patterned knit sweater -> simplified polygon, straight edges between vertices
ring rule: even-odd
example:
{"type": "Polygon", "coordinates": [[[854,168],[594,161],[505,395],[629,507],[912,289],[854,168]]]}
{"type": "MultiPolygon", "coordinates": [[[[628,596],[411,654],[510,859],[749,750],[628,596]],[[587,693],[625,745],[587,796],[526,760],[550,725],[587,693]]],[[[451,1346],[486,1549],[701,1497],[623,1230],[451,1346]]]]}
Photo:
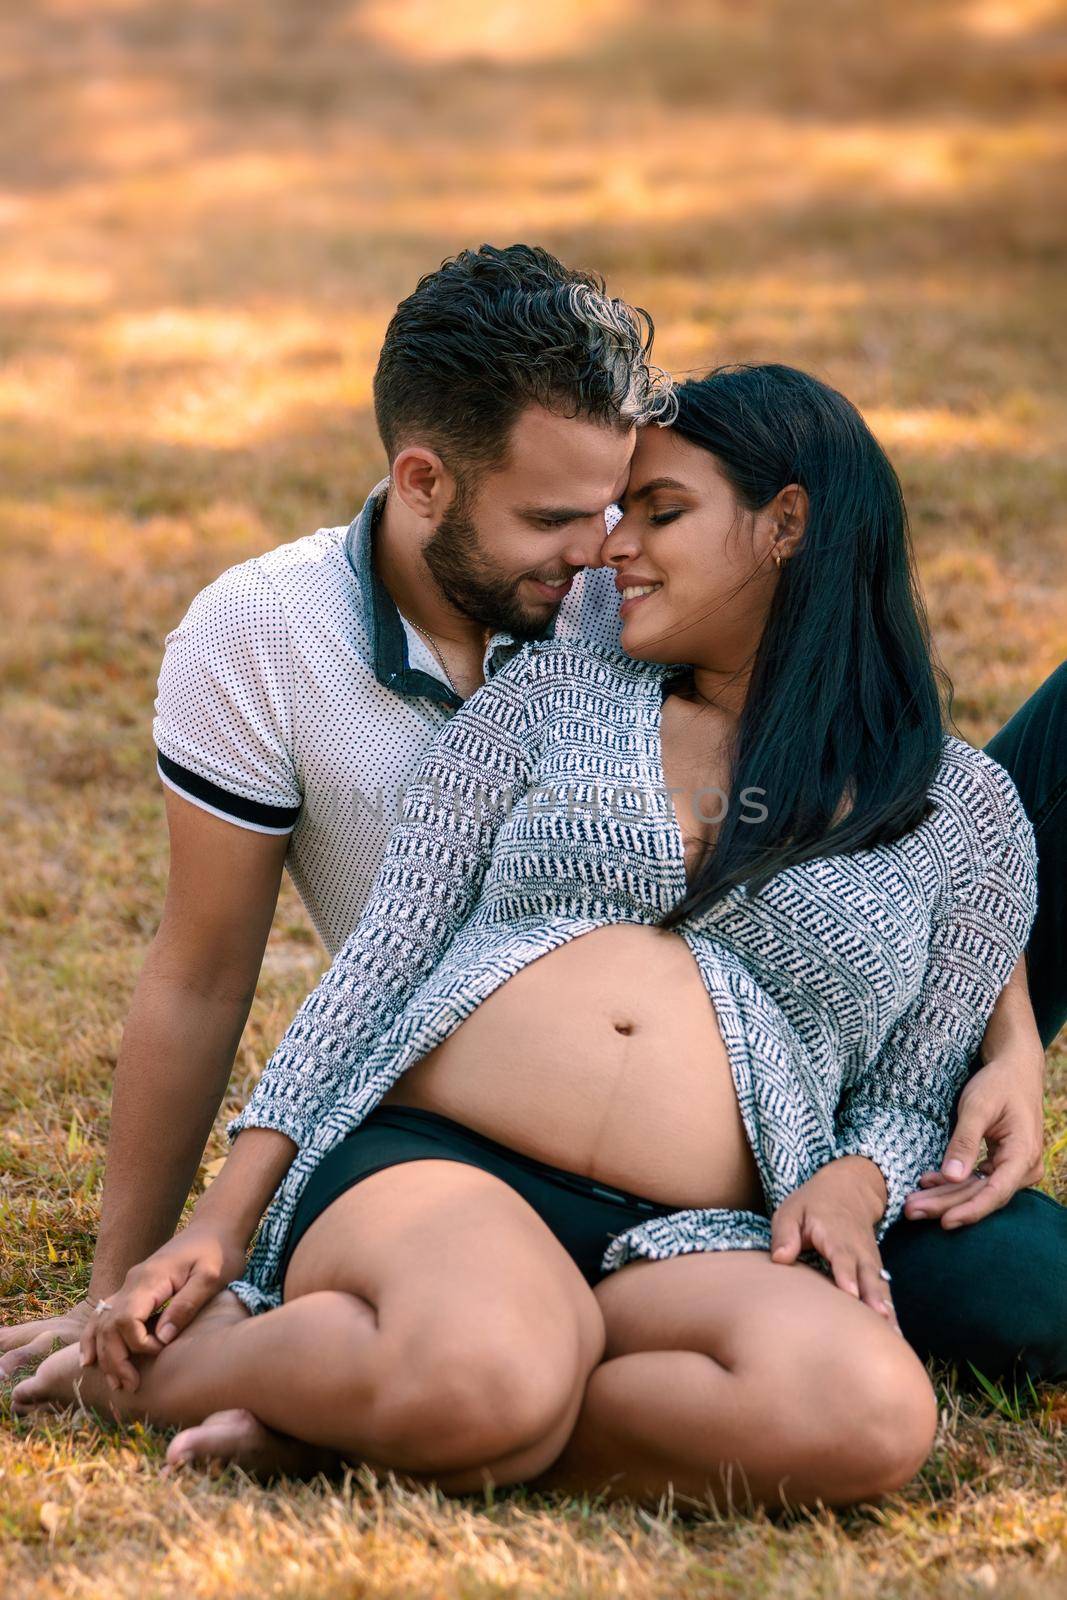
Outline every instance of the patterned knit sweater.
{"type": "MultiPolygon", "coordinates": [[[[534,960],[595,928],[619,922],[653,924],[686,890],[683,842],[663,774],[659,724],[665,681],[677,668],[632,659],[614,647],[553,640],[526,643],[442,728],[415,775],[360,922],[288,1029],[229,1135],[254,1126],[280,1130],[299,1149],[266,1214],[243,1279],[230,1286],[253,1312],[280,1304],[279,1258],[296,1204],[316,1163],[369,1114],[400,1076],[457,1028],[495,989],[534,960]]],[[[896,1219],[921,1172],[941,1161],[954,1103],[995,1001],[1025,944],[1037,904],[1034,836],[1011,778],[996,762],[957,738],[945,736],[928,819],[896,843],[788,867],[753,897],[740,887],[671,936],[685,939],[715,1007],[768,1212],[690,1208],[644,1222],[613,1238],[602,1260],[607,1272],[635,1257],[659,1259],[690,1251],[769,1247],[770,1212],[828,1161],[851,1152],[871,1158],[884,1174],[889,1196],[877,1237],[896,1219]]]]}

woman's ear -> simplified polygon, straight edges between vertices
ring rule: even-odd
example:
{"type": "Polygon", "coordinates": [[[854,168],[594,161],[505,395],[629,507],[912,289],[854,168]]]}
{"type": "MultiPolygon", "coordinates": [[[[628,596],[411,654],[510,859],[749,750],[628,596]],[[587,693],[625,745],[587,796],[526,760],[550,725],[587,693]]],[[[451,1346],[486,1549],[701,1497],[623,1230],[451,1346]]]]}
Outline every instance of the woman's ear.
{"type": "Polygon", "coordinates": [[[776,497],[771,509],[774,514],[773,552],[785,560],[794,555],[800,546],[806,528],[809,511],[809,501],[807,492],[801,485],[793,483],[782,489],[776,497]]]}

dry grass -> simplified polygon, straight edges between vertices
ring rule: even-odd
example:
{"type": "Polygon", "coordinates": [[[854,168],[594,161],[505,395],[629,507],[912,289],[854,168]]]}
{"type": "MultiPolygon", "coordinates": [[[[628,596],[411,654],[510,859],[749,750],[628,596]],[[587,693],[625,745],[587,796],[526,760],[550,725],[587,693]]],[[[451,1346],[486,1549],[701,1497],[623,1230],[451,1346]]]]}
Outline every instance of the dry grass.
{"type": "MultiPolygon", "coordinates": [[[[5,174],[0,180],[0,512],[3,536],[2,635],[5,1014],[0,1063],[0,1298],[4,1312],[59,1303],[86,1279],[97,1208],[110,1079],[131,984],[159,912],[166,861],[148,724],[163,636],[198,587],[235,559],[352,514],[382,467],[368,412],[369,376],[387,314],[417,276],[462,244],[533,237],[609,273],[612,284],[656,314],[660,360],[679,371],[738,356],[788,359],[822,372],[863,405],[892,449],[906,482],[939,644],[957,684],[961,731],[982,741],[1066,653],[1063,213],[1052,188],[1066,148],[1067,47],[1059,8],[1045,0],[822,1],[578,0],[282,4],[282,0],[29,0],[0,19],[5,174]]],[[[409,1495],[371,1478],[267,1492],[232,1476],[161,1479],[158,1442],[137,1432],[100,1437],[82,1422],[0,1433],[0,1570],[6,1595],[165,1596],[929,1596],[1067,1594],[1064,1392],[1018,1422],[945,1387],[938,1450],[914,1486],[879,1509],[782,1524],[663,1510],[662,1517],[505,1495],[494,1506],[409,1495]]],[[[234,1101],[323,964],[301,909],[286,891],[239,1062],[234,1101]]],[[[1061,1050],[1052,1065],[1051,1134],[1067,1134],[1067,1065],[1061,1050]]],[[[1067,1191],[1063,1151],[1048,1175],[1052,1193],[1067,1191]]]]}

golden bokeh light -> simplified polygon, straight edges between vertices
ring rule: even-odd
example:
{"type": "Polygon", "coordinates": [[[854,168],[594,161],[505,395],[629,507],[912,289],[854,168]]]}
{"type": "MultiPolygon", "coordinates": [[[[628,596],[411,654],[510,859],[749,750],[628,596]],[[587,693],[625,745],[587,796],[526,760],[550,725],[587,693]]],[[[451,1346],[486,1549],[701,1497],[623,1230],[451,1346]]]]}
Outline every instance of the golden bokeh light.
{"type": "Polygon", "coordinates": [[[632,0],[539,0],[535,6],[524,0],[456,0],[445,6],[434,0],[371,0],[352,13],[353,30],[413,60],[441,63],[479,59],[498,62],[526,62],[547,60],[594,43],[600,30],[617,27],[634,8],[632,0]]]}

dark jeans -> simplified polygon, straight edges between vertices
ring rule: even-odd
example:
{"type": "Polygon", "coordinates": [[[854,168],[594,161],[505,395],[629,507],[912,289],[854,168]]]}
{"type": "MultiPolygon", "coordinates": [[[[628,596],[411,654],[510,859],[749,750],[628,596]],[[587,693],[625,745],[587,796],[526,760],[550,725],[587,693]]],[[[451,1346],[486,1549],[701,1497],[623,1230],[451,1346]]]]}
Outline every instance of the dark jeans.
{"type": "Polygon", "coordinates": [[[1041,1039],[1047,1049],[1067,1020],[1067,661],[1054,672],[986,746],[987,753],[1010,772],[1035,831],[1038,856],[1038,909],[1027,950],[1028,982],[1041,1039]]]}
{"type": "MultiPolygon", "coordinates": [[[[945,1231],[937,1221],[895,1223],[882,1242],[883,1259],[893,1278],[894,1301],[904,1335],[922,1356],[956,1363],[962,1380],[971,1380],[970,1363],[992,1379],[1067,1380],[1067,1209],[1036,1189],[1025,1189],[1000,1210],[975,1225],[945,1231]]],[[[1012,776],[1035,830],[1039,861],[1038,910],[1027,951],[1028,978],[1039,1031],[1046,1047],[1067,1019],[1067,665],[1062,664],[985,748],[1012,776]]]]}

